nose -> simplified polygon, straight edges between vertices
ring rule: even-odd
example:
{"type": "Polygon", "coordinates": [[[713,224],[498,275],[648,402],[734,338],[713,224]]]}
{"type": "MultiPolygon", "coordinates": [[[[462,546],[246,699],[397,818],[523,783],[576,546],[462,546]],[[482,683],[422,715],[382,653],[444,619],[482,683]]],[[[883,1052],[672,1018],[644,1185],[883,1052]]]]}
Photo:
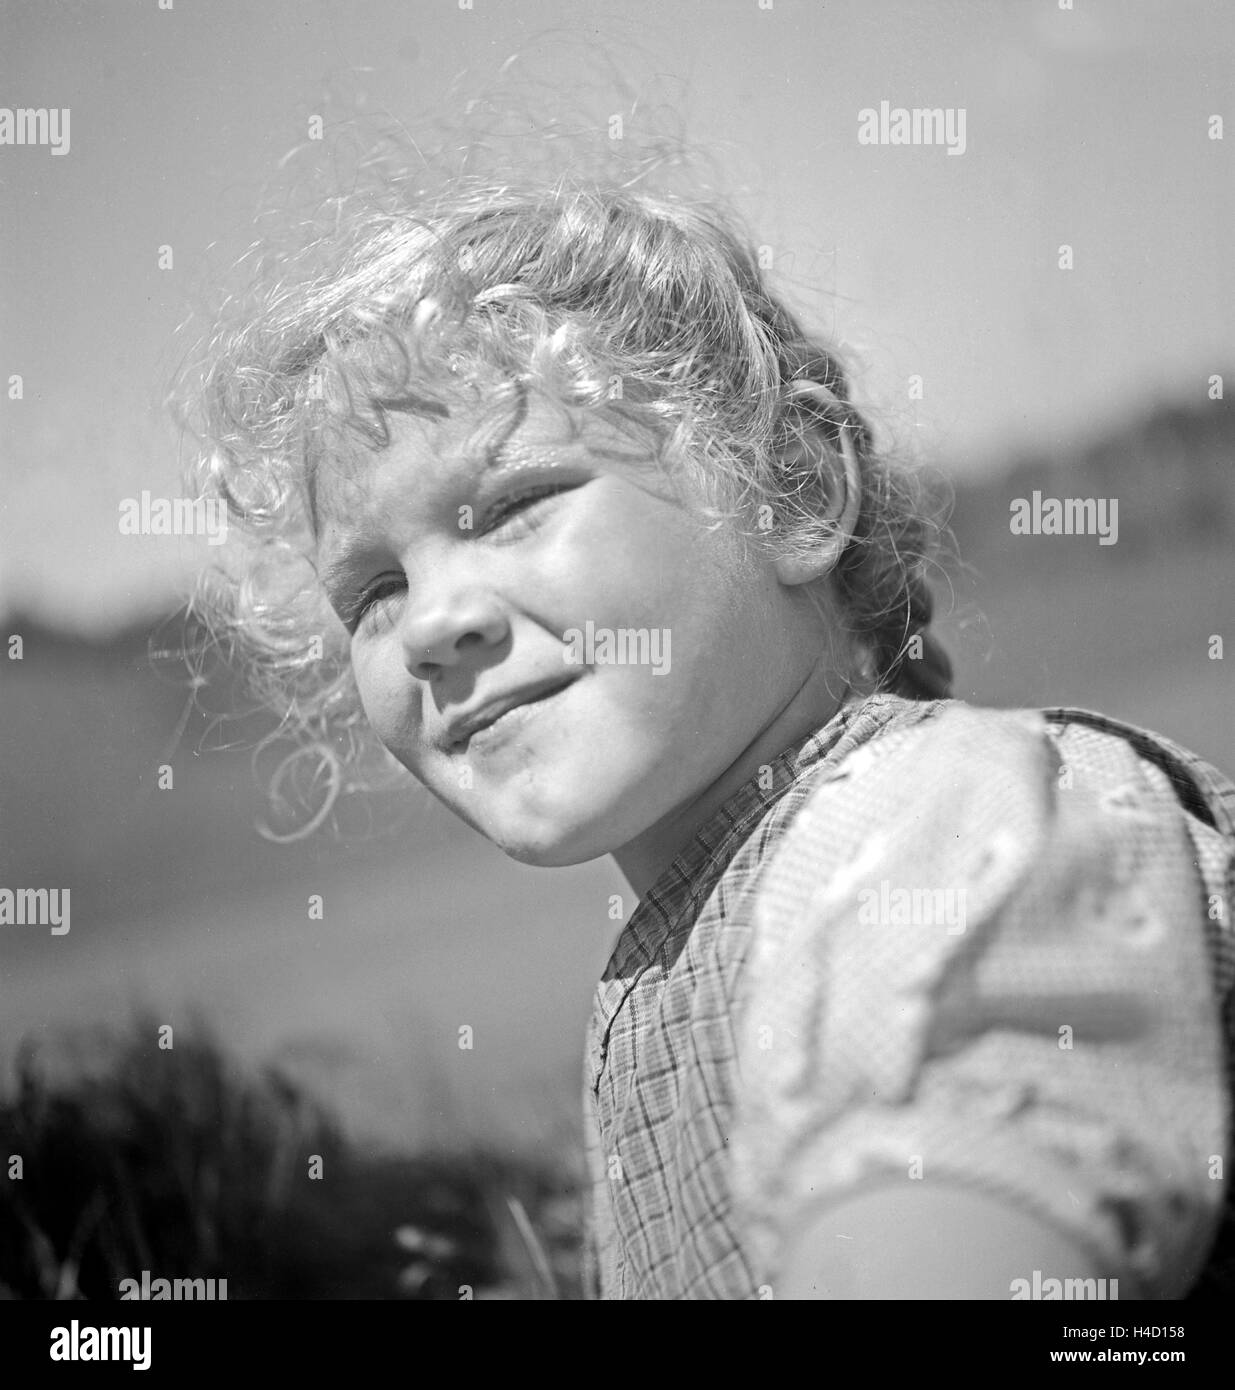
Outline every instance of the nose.
{"type": "Polygon", "coordinates": [[[496,597],[481,590],[473,589],[418,605],[410,602],[405,606],[400,635],[406,669],[416,678],[429,681],[444,668],[455,666],[497,648],[509,635],[508,619],[496,597]]]}

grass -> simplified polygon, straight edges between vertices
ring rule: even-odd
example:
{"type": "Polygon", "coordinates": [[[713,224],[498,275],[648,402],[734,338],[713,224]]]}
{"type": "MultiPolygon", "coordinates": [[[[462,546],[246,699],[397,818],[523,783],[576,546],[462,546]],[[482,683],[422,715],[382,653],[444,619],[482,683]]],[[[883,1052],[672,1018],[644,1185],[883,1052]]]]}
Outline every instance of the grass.
{"type": "Polygon", "coordinates": [[[18,1053],[14,1091],[0,1103],[0,1297],[20,1299],[115,1299],[125,1278],[226,1278],[228,1299],[354,1299],[569,1298],[579,1297],[579,1188],[572,1162],[538,1164],[479,1150],[406,1156],[367,1152],[350,1143],[333,1117],[302,1088],[277,1072],[243,1073],[200,1023],[189,1037],[178,1030],[173,1049],[159,1050],[157,1023],[138,1018],[126,1032],[94,1035],[66,1072],[28,1044],[18,1053]]]}

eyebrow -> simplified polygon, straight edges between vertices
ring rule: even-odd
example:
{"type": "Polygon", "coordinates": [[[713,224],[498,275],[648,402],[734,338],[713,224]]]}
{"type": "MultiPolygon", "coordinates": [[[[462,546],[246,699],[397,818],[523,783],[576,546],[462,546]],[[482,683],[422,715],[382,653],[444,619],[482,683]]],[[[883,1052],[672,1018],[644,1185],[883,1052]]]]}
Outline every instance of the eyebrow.
{"type": "MultiPolygon", "coordinates": [[[[489,472],[501,466],[506,446],[511,436],[527,419],[530,391],[525,383],[519,381],[516,385],[517,397],[516,408],[497,439],[486,445],[483,450],[483,472],[489,472]]],[[[393,413],[441,419],[451,419],[449,409],[441,403],[412,394],[380,399],[374,402],[383,416],[393,413]]],[[[311,457],[307,460],[306,483],[311,528],[315,539],[320,533],[320,519],[317,506],[317,458],[311,457]]],[[[469,463],[474,455],[467,453],[464,461],[469,463]]]]}

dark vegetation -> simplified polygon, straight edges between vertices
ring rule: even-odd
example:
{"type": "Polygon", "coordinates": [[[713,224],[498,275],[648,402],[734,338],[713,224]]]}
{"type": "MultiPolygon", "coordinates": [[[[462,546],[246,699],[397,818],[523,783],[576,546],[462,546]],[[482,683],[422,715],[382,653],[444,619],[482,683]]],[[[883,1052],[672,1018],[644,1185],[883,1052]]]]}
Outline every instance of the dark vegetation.
{"type": "Polygon", "coordinates": [[[243,1074],[202,1027],[160,1051],[157,1025],[139,1019],[129,1033],[95,1035],[91,1054],[57,1077],[30,1046],[18,1054],[16,1087],[0,1108],[0,1297],[24,1299],[116,1299],[123,1278],[226,1278],[228,1299],[456,1299],[470,1297],[578,1297],[578,1194],[573,1174],[480,1151],[401,1156],[367,1153],[350,1143],[328,1112],[277,1071],[243,1074]],[[317,1155],[321,1178],[309,1176],[317,1155]]]}

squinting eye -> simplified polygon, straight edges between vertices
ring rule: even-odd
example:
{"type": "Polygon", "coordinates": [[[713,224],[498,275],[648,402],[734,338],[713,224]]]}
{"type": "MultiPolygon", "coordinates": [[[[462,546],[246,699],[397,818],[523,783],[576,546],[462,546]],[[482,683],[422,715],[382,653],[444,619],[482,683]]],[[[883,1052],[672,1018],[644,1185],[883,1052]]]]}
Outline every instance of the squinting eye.
{"type": "Polygon", "coordinates": [[[566,490],[566,484],[551,484],[532,489],[501,501],[488,511],[478,532],[482,535],[500,529],[509,533],[518,531],[528,524],[522,519],[524,514],[537,503],[566,490]],[[506,525],[513,520],[517,525],[506,525]]]}
{"type": "Polygon", "coordinates": [[[389,577],[376,583],[364,591],[356,601],[347,616],[346,623],[349,632],[354,635],[361,626],[372,627],[383,613],[388,612],[387,600],[405,588],[405,580],[389,577]]]}

